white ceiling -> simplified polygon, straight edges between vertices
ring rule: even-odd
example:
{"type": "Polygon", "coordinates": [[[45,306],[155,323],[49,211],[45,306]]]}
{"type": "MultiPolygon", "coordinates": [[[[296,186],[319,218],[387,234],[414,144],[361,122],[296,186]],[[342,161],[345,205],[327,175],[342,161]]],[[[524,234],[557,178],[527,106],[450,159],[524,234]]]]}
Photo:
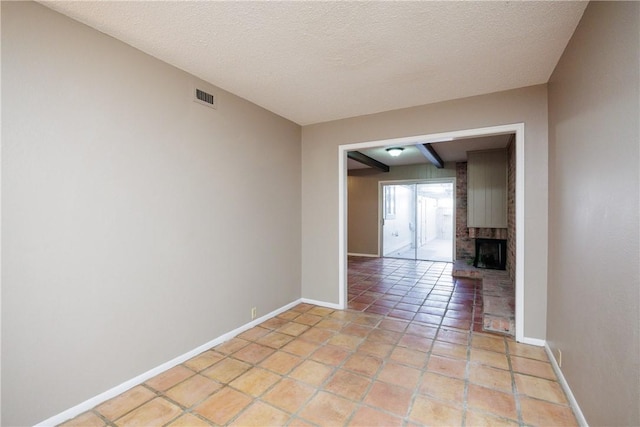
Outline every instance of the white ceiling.
{"type": "Polygon", "coordinates": [[[542,1],[538,2],[463,2],[308,1],[290,2],[268,1],[173,1],[165,2],[127,1],[42,1],[44,5],[89,25],[149,54],[302,125],[315,123],[539,84],[546,83],[584,11],[587,2],[542,1]]]}
{"type": "MultiPolygon", "coordinates": [[[[445,162],[462,162],[467,161],[467,152],[472,151],[506,148],[512,135],[510,134],[501,134],[478,137],[462,138],[449,141],[445,141],[432,143],[432,146],[441,159],[445,162]]],[[[391,157],[385,149],[396,146],[390,146],[377,147],[358,151],[380,162],[389,166],[397,166],[430,163],[422,153],[413,145],[402,146],[404,149],[401,155],[397,157],[391,157]]],[[[348,170],[369,168],[369,167],[351,159],[348,159],[348,170]]],[[[428,141],[416,141],[416,143],[424,143],[428,141]]]]}

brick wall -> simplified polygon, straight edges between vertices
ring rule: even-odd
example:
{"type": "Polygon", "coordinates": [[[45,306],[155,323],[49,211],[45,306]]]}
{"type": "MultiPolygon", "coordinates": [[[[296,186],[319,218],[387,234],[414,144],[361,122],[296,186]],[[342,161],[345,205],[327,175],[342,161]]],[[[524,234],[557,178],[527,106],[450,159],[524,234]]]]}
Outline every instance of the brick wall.
{"type": "Polygon", "coordinates": [[[475,244],[474,239],[470,238],[467,226],[467,162],[457,162],[456,165],[456,249],[456,260],[473,260],[475,253],[475,244]]]}
{"type": "Polygon", "coordinates": [[[515,281],[515,254],[516,250],[515,215],[515,172],[516,168],[515,145],[514,137],[512,137],[508,147],[508,163],[507,172],[508,174],[507,189],[507,255],[506,267],[512,281],[515,281]]]}

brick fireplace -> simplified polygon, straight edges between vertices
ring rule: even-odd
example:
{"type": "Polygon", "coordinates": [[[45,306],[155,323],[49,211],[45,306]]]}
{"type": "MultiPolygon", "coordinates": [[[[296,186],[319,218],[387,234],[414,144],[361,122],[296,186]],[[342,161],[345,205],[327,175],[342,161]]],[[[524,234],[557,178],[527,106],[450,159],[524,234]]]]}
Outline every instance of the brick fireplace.
{"type": "Polygon", "coordinates": [[[515,280],[515,172],[515,145],[512,140],[507,149],[507,222],[507,228],[500,229],[484,228],[468,228],[467,223],[467,162],[456,162],[456,259],[463,262],[474,263],[476,254],[476,239],[495,239],[506,240],[506,261],[505,268],[511,280],[515,280]]]}
{"type": "Polygon", "coordinates": [[[475,238],[475,248],[474,267],[480,268],[500,270],[506,270],[507,245],[507,239],[495,239],[475,238]]]}

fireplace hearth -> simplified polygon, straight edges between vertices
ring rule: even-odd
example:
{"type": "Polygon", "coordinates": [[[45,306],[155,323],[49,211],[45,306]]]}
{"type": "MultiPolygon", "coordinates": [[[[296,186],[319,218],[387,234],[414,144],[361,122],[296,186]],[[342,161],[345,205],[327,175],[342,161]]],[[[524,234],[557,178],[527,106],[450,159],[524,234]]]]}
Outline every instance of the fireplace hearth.
{"type": "Polygon", "coordinates": [[[491,239],[477,238],[475,241],[475,251],[474,266],[478,268],[501,270],[506,270],[506,249],[507,241],[500,239],[491,239]]]}

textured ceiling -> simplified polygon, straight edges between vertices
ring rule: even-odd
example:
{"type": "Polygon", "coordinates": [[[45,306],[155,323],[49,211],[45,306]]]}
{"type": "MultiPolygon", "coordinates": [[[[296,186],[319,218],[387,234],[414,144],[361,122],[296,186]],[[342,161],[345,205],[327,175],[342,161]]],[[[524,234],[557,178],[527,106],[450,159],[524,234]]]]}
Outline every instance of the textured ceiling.
{"type": "Polygon", "coordinates": [[[547,81],[586,7],[586,2],[323,2],[228,1],[119,2],[115,1],[71,2],[51,1],[43,4],[125,42],[149,54],[302,125],[419,105],[543,83],[547,81]]]}

